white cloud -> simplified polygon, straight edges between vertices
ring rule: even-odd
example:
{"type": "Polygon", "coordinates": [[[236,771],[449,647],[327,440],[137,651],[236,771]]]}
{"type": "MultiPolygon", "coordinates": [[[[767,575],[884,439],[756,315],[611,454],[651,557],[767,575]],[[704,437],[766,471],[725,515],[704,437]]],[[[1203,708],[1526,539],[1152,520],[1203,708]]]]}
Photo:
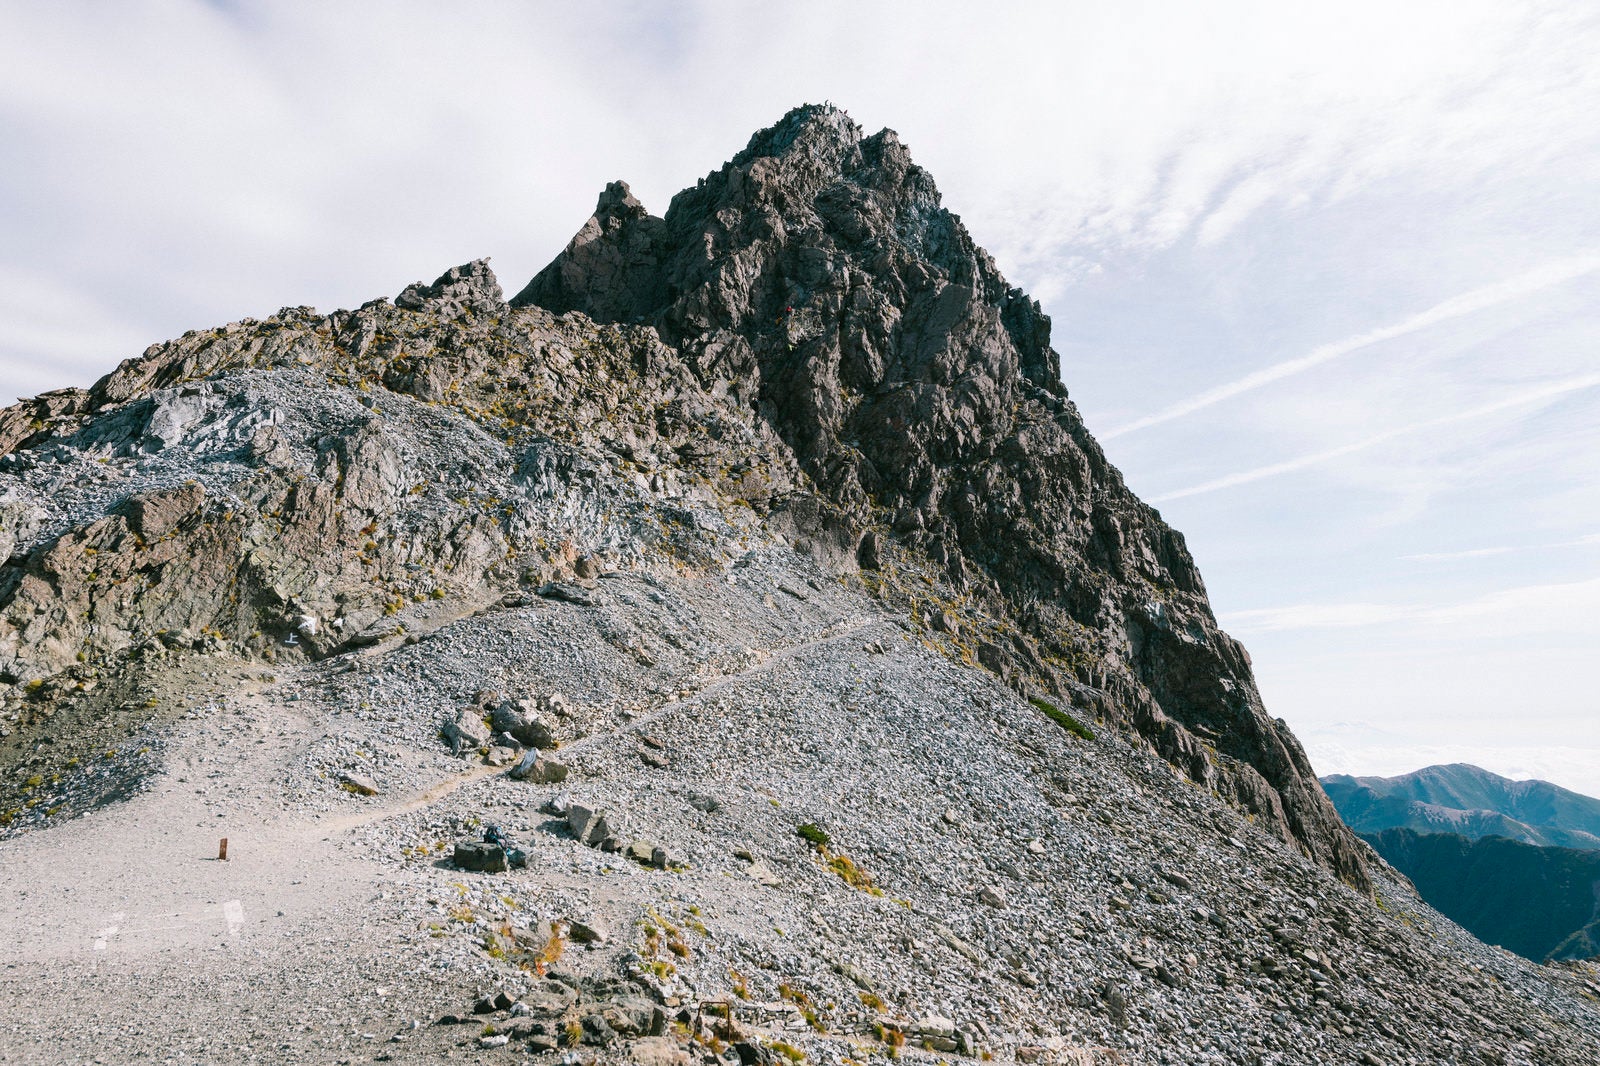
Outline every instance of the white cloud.
{"type": "Polygon", "coordinates": [[[1399,776],[1434,764],[1469,763],[1514,780],[1540,779],[1600,799],[1600,748],[1572,746],[1491,745],[1478,740],[1430,741],[1361,723],[1338,723],[1302,730],[1299,735],[1318,775],[1347,774],[1354,776],[1399,776]]]}
{"type": "Polygon", "coordinates": [[[1542,551],[1577,547],[1600,546],[1600,532],[1568,540],[1527,545],[1505,545],[1441,552],[1415,553],[1401,556],[1402,560],[1426,562],[1449,562],[1515,554],[1523,552],[1542,551]]]}
{"type": "Polygon", "coordinates": [[[1227,612],[1218,619],[1226,630],[1239,634],[1295,630],[1406,625],[1414,628],[1456,625],[1492,618],[1510,618],[1518,633],[1566,630],[1574,632],[1600,629],[1600,578],[1582,581],[1505,589],[1461,602],[1444,604],[1399,604],[1353,603],[1302,604],[1227,612]]]}
{"type": "MultiPolygon", "coordinates": [[[[1194,236],[1213,243],[1261,210],[1348,198],[1402,173],[1440,192],[1468,187],[1486,172],[1534,172],[1596,145],[1590,98],[1595,16],[1560,5],[1444,2],[1396,8],[1370,0],[1323,8],[1258,4],[1068,4],[980,10],[956,3],[920,5],[913,20],[900,7],[821,2],[801,10],[723,2],[675,5],[479,4],[467,12],[419,2],[240,8],[188,1],[157,7],[88,4],[10,5],[0,14],[0,119],[11,147],[5,257],[89,294],[120,278],[128,300],[151,306],[169,333],[288,302],[353,303],[473,255],[494,254],[511,287],[533,273],[579,224],[604,181],[626,176],[654,210],[794,103],[832,97],[869,126],[896,125],[1000,262],[1044,292],[1059,286],[1063,264],[1156,249],[1194,236]]],[[[0,349],[0,371],[39,356],[27,346],[0,349]]],[[[157,338],[126,333],[121,355],[157,338]]]]}
{"type": "Polygon", "coordinates": [[[1590,374],[1557,382],[1459,412],[1398,427],[1329,449],[1223,476],[1186,488],[1150,497],[1152,503],[1161,503],[1243,485],[1320,465],[1373,447],[1400,437],[1480,419],[1515,408],[1552,401],[1573,393],[1600,386],[1600,374],[1590,374]]]}
{"type": "Polygon", "coordinates": [[[1462,293],[1396,323],[1365,331],[1361,334],[1319,346],[1303,356],[1287,359],[1207,390],[1102,434],[1102,440],[1109,440],[1186,416],[1240,395],[1299,374],[1358,351],[1455,319],[1496,307],[1600,270],[1600,255],[1590,254],[1550,263],[1532,271],[1462,293]]]}

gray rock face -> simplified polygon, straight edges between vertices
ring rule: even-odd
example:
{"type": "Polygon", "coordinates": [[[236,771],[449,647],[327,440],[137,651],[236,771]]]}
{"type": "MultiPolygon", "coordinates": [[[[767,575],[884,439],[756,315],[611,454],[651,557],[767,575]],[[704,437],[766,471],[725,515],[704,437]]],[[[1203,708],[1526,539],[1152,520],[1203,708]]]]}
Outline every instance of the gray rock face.
{"type": "Polygon", "coordinates": [[[612,835],[606,812],[580,804],[573,804],[568,811],[567,818],[570,831],[579,842],[591,845],[598,845],[612,835]]]}
{"type": "Polygon", "coordinates": [[[376,796],[380,790],[377,784],[372,778],[360,773],[348,772],[341,775],[341,784],[354,793],[365,796],[376,796]]]}
{"type": "Polygon", "coordinates": [[[454,754],[459,755],[467,753],[487,744],[491,735],[489,728],[485,726],[482,719],[475,709],[463,709],[444,726],[443,733],[446,741],[451,747],[454,754]]]}
{"type": "Polygon", "coordinates": [[[559,783],[565,780],[569,771],[567,766],[546,756],[536,749],[527,751],[518,763],[509,772],[512,778],[535,784],[548,784],[559,783]]]}
{"type": "MultiPolygon", "coordinates": [[[[881,567],[885,538],[935,561],[953,585],[1023,628],[1023,636],[984,643],[978,658],[998,672],[1137,731],[1197,782],[1227,794],[1359,887],[1368,883],[1362,855],[1321,791],[1298,741],[1263,708],[1244,648],[1218,629],[1184,538],[1128,490],[1083,424],[1061,381],[1059,356],[1049,346],[1050,322],[1037,303],[1007,284],[891,130],[867,137],[841,110],[807,105],[757,135],[731,162],[674,198],[664,218],[651,217],[621,182],[606,187],[594,214],[563,253],[514,297],[513,306],[579,311],[602,323],[649,323],[678,350],[708,392],[754,408],[776,430],[835,511],[824,523],[865,568],[881,567]],[[1218,735],[1215,758],[1189,727],[1218,735]]],[[[960,623],[935,614],[945,630],[960,623]]]]}
{"type": "Polygon", "coordinates": [[[499,703],[492,713],[491,723],[494,729],[509,734],[525,747],[538,748],[548,748],[554,745],[554,736],[549,726],[540,718],[537,702],[525,700],[506,700],[499,703]]]}
{"type": "Polygon", "coordinates": [[[430,285],[415,282],[395,298],[395,306],[405,309],[432,313],[444,317],[457,317],[465,315],[489,315],[504,313],[506,307],[501,288],[485,258],[449,270],[430,285]]]}
{"type": "Polygon", "coordinates": [[[484,872],[502,872],[508,869],[508,861],[505,849],[499,845],[480,842],[460,842],[455,845],[453,859],[455,865],[465,870],[484,872]]]}

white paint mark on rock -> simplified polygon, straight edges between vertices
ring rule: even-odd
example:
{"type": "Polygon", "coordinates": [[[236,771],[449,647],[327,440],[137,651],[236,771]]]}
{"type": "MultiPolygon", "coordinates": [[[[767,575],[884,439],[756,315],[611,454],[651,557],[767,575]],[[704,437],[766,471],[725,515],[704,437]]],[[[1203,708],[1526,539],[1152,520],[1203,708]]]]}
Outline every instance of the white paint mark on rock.
{"type": "Polygon", "coordinates": [[[98,952],[106,950],[109,938],[113,936],[118,932],[120,927],[119,923],[125,919],[125,912],[117,912],[110,916],[108,925],[97,932],[93,942],[93,950],[98,952]]]}

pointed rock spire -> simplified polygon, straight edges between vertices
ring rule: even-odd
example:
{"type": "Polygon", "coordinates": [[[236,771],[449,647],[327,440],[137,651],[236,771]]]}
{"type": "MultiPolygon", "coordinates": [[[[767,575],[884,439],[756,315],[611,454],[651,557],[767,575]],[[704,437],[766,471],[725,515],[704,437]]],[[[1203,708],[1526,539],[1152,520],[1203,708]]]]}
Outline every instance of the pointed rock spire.
{"type": "Polygon", "coordinates": [[[512,306],[540,306],[556,313],[581,310],[601,322],[631,322],[647,320],[660,297],[660,235],[664,222],[650,215],[623,180],[609,182],[600,196],[594,213],[568,244],[562,253],[513,298],[512,306]]]}
{"type": "Polygon", "coordinates": [[[1067,400],[1047,318],[1037,302],[1006,282],[893,130],[866,136],[843,110],[807,104],[756,134],[734,159],[675,197],[663,219],[650,216],[621,183],[612,184],[571,244],[513,301],[613,322],[649,322],[690,366],[707,392],[755,409],[786,443],[853,546],[871,529],[873,549],[855,557],[880,559],[889,536],[942,569],[953,584],[1019,630],[1007,639],[973,637],[978,661],[1019,687],[1074,703],[1141,735],[1174,766],[1258,816],[1356,885],[1368,883],[1359,847],[1326,800],[1297,741],[1265,711],[1242,647],[1219,630],[1184,539],[1128,490],[1067,400]]]}

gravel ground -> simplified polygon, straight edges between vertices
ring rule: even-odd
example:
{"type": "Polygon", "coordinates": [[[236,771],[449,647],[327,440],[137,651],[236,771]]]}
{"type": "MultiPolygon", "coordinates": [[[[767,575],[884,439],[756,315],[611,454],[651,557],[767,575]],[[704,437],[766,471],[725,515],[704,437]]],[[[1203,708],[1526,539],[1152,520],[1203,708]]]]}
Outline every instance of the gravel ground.
{"type": "Polygon", "coordinates": [[[530,1000],[545,969],[603,997],[624,986],[664,1010],[666,1038],[550,1051],[570,1062],[602,1057],[717,1059],[717,1038],[692,1039],[709,1005],[727,1002],[747,1047],[779,1043],[829,1064],[899,1054],[1074,1062],[1595,1062],[1600,1056],[1593,970],[1540,968],[1471,940],[1390,876],[1370,901],[1113,733],[1077,737],[984,672],[956,664],[869,597],[782,547],[762,545],[707,576],[620,571],[587,583],[584,605],[541,597],[448,622],[420,637],[271,673],[215,655],[183,654],[151,666],[145,684],[190,693],[192,707],[141,727],[153,742],[120,801],[0,840],[0,927],[10,948],[0,979],[4,1001],[27,1006],[0,1019],[0,1062],[504,1061],[544,1046],[508,1011],[441,1026],[495,990],[530,1000]],[[560,696],[566,712],[550,720],[569,777],[554,785],[517,782],[473,752],[452,756],[440,729],[485,689],[510,699],[560,696]],[[604,809],[617,840],[665,849],[666,870],[575,841],[562,812],[576,803],[604,809]],[[527,853],[527,868],[484,874],[455,868],[451,847],[498,825],[527,853]],[[532,964],[518,949],[544,922],[565,933],[561,958],[532,964]],[[605,940],[581,947],[567,922],[596,931],[605,940]],[[357,795],[342,780],[367,777],[378,794],[357,795]],[[801,838],[802,825],[827,834],[825,848],[801,838]]]}

